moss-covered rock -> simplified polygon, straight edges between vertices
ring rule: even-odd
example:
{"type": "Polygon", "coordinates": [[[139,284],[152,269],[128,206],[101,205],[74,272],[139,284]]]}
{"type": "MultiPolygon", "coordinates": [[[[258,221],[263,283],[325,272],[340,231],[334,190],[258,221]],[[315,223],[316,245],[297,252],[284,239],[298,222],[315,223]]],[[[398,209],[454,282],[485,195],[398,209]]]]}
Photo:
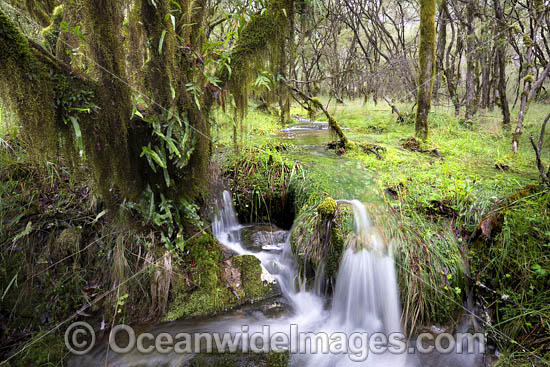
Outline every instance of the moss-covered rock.
{"type": "Polygon", "coordinates": [[[309,282],[313,282],[317,270],[324,269],[324,275],[330,284],[335,284],[338,269],[344,248],[346,235],[353,231],[353,216],[350,210],[345,208],[338,208],[335,199],[327,198],[314,210],[305,211],[298,217],[291,233],[291,248],[303,277],[309,282]],[[318,211],[320,206],[322,210],[318,211]]]}
{"type": "Polygon", "coordinates": [[[331,197],[327,197],[317,208],[317,213],[323,217],[333,217],[335,214],[337,208],[337,204],[335,200],[331,197]]]}
{"type": "Polygon", "coordinates": [[[240,279],[246,300],[256,300],[264,298],[270,295],[272,291],[271,286],[263,281],[262,280],[262,269],[260,260],[252,255],[240,255],[232,258],[232,265],[240,270],[240,279]]]}
{"type": "Polygon", "coordinates": [[[191,244],[189,264],[193,264],[187,275],[175,273],[173,281],[172,296],[173,300],[170,304],[165,320],[173,320],[185,317],[213,314],[249,301],[256,301],[270,296],[274,293],[271,285],[262,281],[262,269],[260,260],[251,255],[236,256],[227,261],[222,261],[223,256],[218,243],[211,235],[205,234],[191,244]]]}

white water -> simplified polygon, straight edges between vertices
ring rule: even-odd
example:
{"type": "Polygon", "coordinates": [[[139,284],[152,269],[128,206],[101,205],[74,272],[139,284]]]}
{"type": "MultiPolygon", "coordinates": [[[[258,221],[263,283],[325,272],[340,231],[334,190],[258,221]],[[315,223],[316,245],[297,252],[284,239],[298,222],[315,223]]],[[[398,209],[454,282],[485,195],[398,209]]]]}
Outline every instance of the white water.
{"type": "MultiPolygon", "coordinates": [[[[335,332],[344,333],[349,336],[355,332],[366,332],[370,335],[377,332],[388,334],[402,331],[400,317],[401,313],[393,260],[382,239],[371,224],[364,205],[358,201],[340,201],[344,205],[351,205],[354,211],[355,223],[355,235],[346,246],[340,266],[332,301],[327,308],[327,300],[323,297],[324,279],[322,266],[318,269],[313,290],[307,290],[303,281],[295,281],[298,273],[293,259],[288,240],[281,254],[265,251],[253,253],[245,249],[240,241],[240,228],[233,207],[230,193],[224,190],[222,210],[213,225],[214,234],[222,244],[239,254],[253,254],[261,260],[263,265],[277,280],[283,294],[293,308],[293,314],[276,320],[262,320],[257,326],[269,324],[272,332],[288,332],[290,324],[297,324],[300,332],[325,332],[330,335],[335,332]]],[[[369,353],[367,361],[357,362],[352,361],[347,354],[292,354],[292,364],[299,366],[331,367],[336,366],[404,366],[405,355],[396,355],[389,353],[378,355],[369,353]]],[[[255,328],[250,324],[251,330],[255,328]]]]}

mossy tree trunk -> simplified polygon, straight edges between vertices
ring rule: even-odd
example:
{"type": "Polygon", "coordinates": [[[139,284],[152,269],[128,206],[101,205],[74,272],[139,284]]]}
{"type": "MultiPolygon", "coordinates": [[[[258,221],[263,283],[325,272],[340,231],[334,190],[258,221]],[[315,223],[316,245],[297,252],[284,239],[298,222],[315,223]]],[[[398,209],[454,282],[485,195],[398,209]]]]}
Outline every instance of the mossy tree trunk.
{"type": "Polygon", "coordinates": [[[310,103],[314,106],[316,110],[320,110],[324,113],[327,118],[330,131],[334,133],[338,138],[340,142],[341,147],[345,148],[348,146],[349,142],[346,136],[338,123],[318,99],[310,97],[296,87],[288,86],[299,96],[306,101],[310,103]]]}
{"type": "Polygon", "coordinates": [[[434,80],[435,64],[436,31],[435,22],[436,4],[435,0],[421,0],[420,21],[420,35],[419,58],[419,71],[417,103],[418,106],[417,111],[415,128],[417,137],[423,140],[427,140],[429,131],[428,124],[428,116],[431,106],[431,100],[433,84],[434,80]]]}
{"type": "Polygon", "coordinates": [[[447,23],[448,19],[445,14],[446,10],[446,0],[442,0],[439,6],[438,26],[438,30],[436,52],[436,77],[433,94],[433,98],[437,104],[439,101],[440,95],[439,91],[441,84],[441,76],[443,72],[444,68],[444,62],[445,50],[447,39],[447,23]]]}
{"type": "MultiPolygon", "coordinates": [[[[65,8],[64,20],[72,27],[79,26],[84,36],[79,39],[59,37],[52,55],[25,37],[6,14],[0,11],[0,65],[0,96],[16,109],[26,139],[38,154],[57,155],[61,147],[69,158],[79,159],[76,149],[77,133],[81,131],[85,163],[91,167],[94,174],[96,187],[107,202],[118,203],[125,197],[135,201],[149,188],[157,198],[161,195],[178,203],[182,200],[200,202],[205,189],[211,148],[209,114],[216,95],[220,96],[221,88],[211,84],[206,76],[205,60],[201,57],[205,36],[204,30],[209,8],[208,0],[168,0],[112,0],[77,1],[65,8]],[[157,170],[144,156],[144,147],[164,154],[164,162],[157,164],[157,170]],[[76,62],[66,53],[75,44],[87,54],[83,63],[76,62]],[[147,61],[144,65],[145,53],[137,54],[127,47],[132,42],[134,47],[147,48],[147,61]],[[177,138],[178,153],[174,153],[166,141],[177,138]],[[133,105],[133,99],[140,94],[141,101],[133,105]]],[[[233,75],[220,74],[221,85],[243,85],[259,60],[266,60],[271,50],[281,50],[294,4],[292,0],[274,0],[268,2],[266,11],[253,17],[242,33],[231,59],[233,75]]],[[[235,89],[237,98],[246,96],[246,91],[235,89]]]]}

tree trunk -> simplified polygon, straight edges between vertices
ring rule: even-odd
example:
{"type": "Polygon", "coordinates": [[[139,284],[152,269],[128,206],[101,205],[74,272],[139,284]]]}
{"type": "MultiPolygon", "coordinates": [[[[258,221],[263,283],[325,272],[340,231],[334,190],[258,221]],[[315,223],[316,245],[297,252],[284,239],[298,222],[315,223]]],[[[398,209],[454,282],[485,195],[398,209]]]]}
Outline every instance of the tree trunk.
{"type": "Polygon", "coordinates": [[[420,35],[419,58],[419,71],[417,105],[417,111],[415,128],[417,137],[423,140],[428,139],[428,116],[431,106],[431,99],[435,67],[435,40],[436,36],[435,17],[436,7],[435,0],[421,0],[420,21],[420,35]]]}
{"type": "Polygon", "coordinates": [[[496,60],[498,67],[498,85],[497,85],[501,109],[503,118],[502,123],[504,129],[510,129],[511,122],[509,104],[508,104],[506,88],[506,65],[505,61],[506,47],[505,38],[502,32],[505,31],[506,24],[504,18],[503,10],[500,3],[500,0],[494,0],[495,15],[498,21],[498,30],[500,36],[497,41],[496,54],[496,60]]]}
{"type": "Polygon", "coordinates": [[[476,108],[475,72],[476,63],[475,46],[475,0],[469,0],[467,7],[467,23],[466,58],[467,62],[466,81],[466,99],[465,97],[466,108],[465,119],[470,122],[475,114],[476,108]]]}
{"type": "Polygon", "coordinates": [[[441,4],[439,8],[439,26],[437,38],[437,44],[436,53],[437,59],[436,68],[436,78],[434,88],[434,98],[437,104],[439,101],[440,95],[439,90],[441,82],[441,75],[444,71],[444,59],[447,37],[447,27],[446,4],[446,0],[442,0],[441,4]]]}

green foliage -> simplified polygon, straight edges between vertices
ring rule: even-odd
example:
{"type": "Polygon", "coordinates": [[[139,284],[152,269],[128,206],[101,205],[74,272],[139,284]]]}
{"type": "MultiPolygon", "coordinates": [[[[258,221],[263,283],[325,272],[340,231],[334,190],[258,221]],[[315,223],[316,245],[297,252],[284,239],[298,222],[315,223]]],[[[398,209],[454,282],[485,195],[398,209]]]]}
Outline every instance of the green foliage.
{"type": "Polygon", "coordinates": [[[293,196],[296,192],[293,188],[296,183],[298,186],[302,172],[300,166],[294,162],[283,158],[281,151],[287,148],[283,145],[266,145],[259,148],[247,150],[240,155],[228,157],[227,168],[225,174],[231,181],[231,190],[234,194],[236,207],[241,219],[246,222],[257,222],[268,221],[279,224],[283,227],[289,227],[292,223],[292,217],[287,213],[294,213],[294,203],[293,196]]]}
{"type": "Polygon", "coordinates": [[[500,334],[505,334],[521,345],[528,345],[532,349],[543,348],[549,344],[550,327],[545,320],[550,312],[550,260],[547,255],[550,247],[550,220],[549,216],[550,194],[547,190],[530,194],[518,192],[518,195],[511,196],[501,207],[493,209],[500,214],[501,228],[492,239],[484,240],[480,239],[473,244],[470,254],[473,275],[483,284],[496,292],[481,292],[485,305],[495,304],[495,322],[492,326],[493,337],[501,343],[501,348],[513,352],[517,347],[509,344],[507,340],[501,338],[500,334]]]}
{"type": "Polygon", "coordinates": [[[142,117],[144,121],[150,124],[152,129],[152,138],[150,143],[146,146],[142,147],[141,157],[145,156],[151,169],[156,173],[158,168],[162,170],[165,186],[169,188],[174,185],[174,177],[171,177],[171,173],[177,175],[178,171],[187,166],[195,147],[195,138],[191,132],[187,118],[182,115],[178,115],[172,107],[168,112],[157,115],[143,117],[136,107],[134,102],[134,114],[142,117]]]}
{"type": "MultiPolygon", "coordinates": [[[[362,105],[354,101],[337,108],[334,116],[347,127],[350,138],[358,144],[375,144],[386,149],[383,161],[358,149],[351,149],[344,157],[334,157],[323,154],[312,154],[295,146],[287,145],[274,155],[269,147],[281,145],[263,143],[265,139],[261,134],[278,125],[276,120],[256,112],[249,117],[260,122],[260,136],[248,138],[252,147],[229,160],[230,177],[239,177],[232,187],[239,209],[251,203],[240,189],[246,187],[260,187],[263,197],[277,197],[273,192],[282,188],[267,185],[270,170],[276,168],[280,159],[290,166],[300,163],[301,173],[292,185],[284,186],[287,198],[292,196],[297,217],[291,241],[300,264],[304,264],[306,258],[317,260],[327,247],[318,245],[322,237],[317,229],[317,206],[327,197],[350,199],[356,198],[369,204],[368,209],[377,227],[382,229],[384,237],[394,250],[404,314],[409,331],[429,322],[449,322],[461,311],[466,291],[462,254],[466,248],[466,238],[490,209],[497,198],[506,196],[538,177],[531,152],[524,146],[517,155],[508,154],[510,141],[501,131],[500,118],[496,112],[488,118],[474,120],[471,129],[464,129],[445,109],[438,108],[429,116],[433,134],[430,143],[421,144],[420,149],[429,151],[437,148],[443,159],[427,153],[407,151],[401,147],[401,137],[413,135],[413,126],[396,124],[390,109],[380,112],[380,106],[362,105]],[[495,161],[514,167],[507,171],[495,169],[495,161]],[[246,175],[250,166],[258,167],[260,175],[246,175]],[[270,154],[274,163],[268,166],[270,154]],[[387,204],[390,214],[384,209],[387,204]]],[[[549,267],[537,260],[527,267],[536,279],[540,278],[549,267]]],[[[339,259],[336,251],[333,261],[326,261],[325,271],[336,275],[339,259]]],[[[527,117],[527,121],[537,121],[544,112],[543,108],[534,108],[527,117]]],[[[316,260],[303,268],[307,277],[311,277],[320,262],[316,260]]],[[[342,244],[345,238],[337,231],[330,235],[342,244]]],[[[293,113],[300,115],[308,112],[294,107],[293,113]]]]}

